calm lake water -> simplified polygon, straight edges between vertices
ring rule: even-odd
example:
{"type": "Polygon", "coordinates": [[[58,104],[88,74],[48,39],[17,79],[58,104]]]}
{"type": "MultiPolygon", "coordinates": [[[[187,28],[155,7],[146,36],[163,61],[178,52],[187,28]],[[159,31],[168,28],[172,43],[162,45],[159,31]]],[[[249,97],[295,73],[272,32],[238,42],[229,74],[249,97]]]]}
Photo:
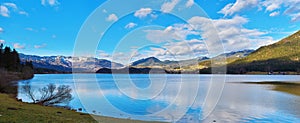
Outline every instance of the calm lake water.
{"type": "MultiPolygon", "coordinates": [[[[272,81],[295,82],[300,82],[300,76],[284,75],[226,75],[226,79],[221,75],[168,75],[150,74],[152,75],[136,74],[129,75],[121,74],[114,75],[104,74],[75,74],[75,76],[71,74],[36,74],[34,78],[30,80],[31,84],[38,94],[38,88],[43,87],[50,83],[58,85],[69,85],[73,90],[74,99],[68,105],[74,109],[83,108],[83,112],[99,115],[121,118],[126,118],[151,121],[165,121],[170,122],[174,121],[181,122],[214,122],[243,122],[247,123],[258,122],[288,122],[295,123],[300,122],[300,96],[298,96],[272,90],[273,85],[245,84],[241,84],[238,82],[253,82],[272,81]],[[222,91],[220,99],[218,95],[222,91]],[[212,106],[215,110],[210,110],[212,106]],[[205,113],[210,114],[206,117],[205,113]],[[216,79],[212,78],[220,77],[216,79]]],[[[31,102],[19,89],[18,99],[19,98],[26,102],[31,102]]],[[[19,83],[20,87],[23,83],[22,81],[19,83]]]]}

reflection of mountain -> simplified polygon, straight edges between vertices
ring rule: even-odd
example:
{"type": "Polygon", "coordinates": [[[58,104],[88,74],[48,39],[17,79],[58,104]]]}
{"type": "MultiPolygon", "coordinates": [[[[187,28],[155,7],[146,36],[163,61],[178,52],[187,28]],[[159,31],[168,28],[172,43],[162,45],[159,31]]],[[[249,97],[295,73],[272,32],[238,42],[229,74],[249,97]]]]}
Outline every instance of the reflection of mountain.
{"type": "Polygon", "coordinates": [[[70,72],[72,71],[72,67],[74,68],[75,72],[96,72],[98,69],[103,68],[120,68],[124,65],[106,60],[89,57],[76,57],[56,56],[45,56],[45,57],[30,55],[20,54],[20,58],[22,62],[27,61],[32,61],[33,64],[36,70],[41,72],[44,71],[52,72],[56,71],[61,72],[70,72]]]}

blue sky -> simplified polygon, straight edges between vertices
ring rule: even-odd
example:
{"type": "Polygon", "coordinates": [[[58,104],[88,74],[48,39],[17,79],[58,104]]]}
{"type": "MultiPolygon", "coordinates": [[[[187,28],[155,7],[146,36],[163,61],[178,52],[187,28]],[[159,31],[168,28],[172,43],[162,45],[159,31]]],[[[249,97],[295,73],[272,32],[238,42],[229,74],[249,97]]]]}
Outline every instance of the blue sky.
{"type": "MultiPolygon", "coordinates": [[[[125,2],[114,0],[109,1],[99,0],[28,0],[24,1],[16,0],[0,0],[0,42],[15,48],[21,53],[39,55],[65,55],[70,56],[73,54],[73,50],[77,36],[82,26],[89,18],[93,12],[98,14],[99,22],[95,22],[95,28],[100,28],[106,25],[110,25],[108,30],[96,33],[103,38],[100,38],[98,46],[95,46],[97,50],[84,54],[86,55],[95,56],[99,58],[112,59],[122,62],[129,59],[132,60],[152,56],[162,59],[187,59],[202,56],[209,56],[208,47],[215,46],[212,42],[216,43],[212,37],[217,37],[223,46],[225,52],[247,49],[255,49],[261,46],[267,45],[275,42],[286,36],[291,34],[300,29],[300,1],[298,0],[202,0],[171,0],[143,1],[133,0],[125,2]],[[130,7],[130,11],[125,16],[120,13],[129,10],[130,7]]],[[[89,41],[87,36],[86,44],[94,41],[89,41]]]]}

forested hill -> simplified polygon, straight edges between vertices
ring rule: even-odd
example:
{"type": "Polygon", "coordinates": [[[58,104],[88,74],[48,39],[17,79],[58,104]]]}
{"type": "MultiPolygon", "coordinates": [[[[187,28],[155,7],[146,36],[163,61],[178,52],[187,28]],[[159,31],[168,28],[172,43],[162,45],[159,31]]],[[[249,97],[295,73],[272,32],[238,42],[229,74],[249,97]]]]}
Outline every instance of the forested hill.
{"type": "Polygon", "coordinates": [[[262,47],[257,50],[246,57],[236,61],[228,65],[228,69],[229,73],[242,73],[254,71],[267,72],[300,72],[300,31],[297,32],[289,36],[274,44],[262,47]]]}
{"type": "Polygon", "coordinates": [[[0,93],[11,93],[15,94],[17,92],[17,88],[13,82],[14,81],[20,80],[23,79],[29,79],[33,77],[33,67],[31,62],[27,62],[21,63],[18,52],[14,49],[13,50],[9,47],[4,47],[4,45],[2,44],[0,44],[0,93]]]}

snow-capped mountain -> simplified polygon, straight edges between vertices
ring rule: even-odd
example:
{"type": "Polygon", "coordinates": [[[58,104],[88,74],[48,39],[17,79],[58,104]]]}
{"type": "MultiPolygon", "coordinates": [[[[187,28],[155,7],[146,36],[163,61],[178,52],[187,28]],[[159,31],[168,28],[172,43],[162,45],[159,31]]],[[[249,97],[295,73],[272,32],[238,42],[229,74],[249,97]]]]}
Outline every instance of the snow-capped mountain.
{"type": "Polygon", "coordinates": [[[112,62],[108,60],[101,59],[90,57],[84,57],[56,56],[39,56],[31,55],[19,54],[20,58],[22,62],[28,61],[32,61],[33,64],[35,68],[43,68],[48,69],[65,72],[71,72],[73,66],[73,72],[95,72],[101,68],[112,68],[114,69],[124,67],[123,65],[118,63],[112,62]]]}

